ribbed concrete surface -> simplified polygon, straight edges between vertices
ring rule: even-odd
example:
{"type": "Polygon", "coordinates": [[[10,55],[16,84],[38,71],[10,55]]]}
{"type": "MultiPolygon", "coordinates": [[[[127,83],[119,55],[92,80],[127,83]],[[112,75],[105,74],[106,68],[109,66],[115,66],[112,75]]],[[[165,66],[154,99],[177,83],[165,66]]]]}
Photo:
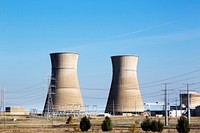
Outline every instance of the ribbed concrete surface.
{"type": "Polygon", "coordinates": [[[111,59],[112,59],[113,73],[112,82],[109,95],[105,112],[112,113],[113,113],[113,109],[115,112],[115,114],[128,113],[139,112],[143,112],[144,110],[143,104],[138,84],[137,75],[137,67],[138,57],[136,56],[132,56],[128,55],[130,56],[112,56],[111,59]]]}
{"type": "MultiPolygon", "coordinates": [[[[52,78],[51,82],[52,90],[54,94],[52,94],[53,108],[55,112],[84,111],[83,103],[80,90],[77,74],[77,68],[78,54],[76,53],[51,53],[50,56],[51,56],[52,70],[52,78]]],[[[46,101],[45,108],[47,108],[47,103],[48,105],[47,99],[46,101]]],[[[48,95],[47,98],[48,100],[48,95]]]]}

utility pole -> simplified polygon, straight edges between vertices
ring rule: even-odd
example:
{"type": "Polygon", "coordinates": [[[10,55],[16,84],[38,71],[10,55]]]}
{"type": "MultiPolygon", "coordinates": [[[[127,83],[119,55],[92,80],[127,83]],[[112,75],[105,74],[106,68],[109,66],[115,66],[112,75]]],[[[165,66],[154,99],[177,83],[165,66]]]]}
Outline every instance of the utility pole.
{"type": "Polygon", "coordinates": [[[168,83],[164,83],[165,87],[165,91],[164,89],[165,95],[164,93],[165,97],[164,99],[165,105],[165,126],[168,126],[168,104],[167,100],[168,102],[167,94],[168,96],[167,89],[167,84],[170,84],[168,83]]]}
{"type": "Polygon", "coordinates": [[[1,89],[1,108],[2,116],[4,120],[4,126],[6,122],[5,121],[5,117],[4,104],[5,100],[4,102],[4,89],[1,89]]]}
{"type": "Polygon", "coordinates": [[[180,105],[181,117],[182,115],[182,98],[181,89],[180,91],[180,105]]]}
{"type": "Polygon", "coordinates": [[[1,98],[0,96],[1,100],[0,107],[1,116],[3,117],[3,97],[2,88],[1,91],[1,96],[0,94],[1,98]]]}
{"type": "Polygon", "coordinates": [[[2,112],[3,114],[2,109],[2,102],[3,104],[2,99],[2,90],[1,92],[1,96],[0,94],[1,98],[1,104],[0,109],[1,115],[2,117],[2,112]]]}
{"type": "Polygon", "coordinates": [[[187,108],[188,112],[187,114],[189,125],[190,123],[190,96],[189,89],[189,85],[193,85],[191,84],[186,84],[187,86],[187,108]]]}
{"type": "Polygon", "coordinates": [[[115,114],[115,104],[113,99],[113,117],[115,114]]]}
{"type": "Polygon", "coordinates": [[[178,102],[177,98],[175,99],[176,103],[176,117],[178,117],[178,115],[177,110],[178,112],[177,106],[177,102],[178,102]]]}

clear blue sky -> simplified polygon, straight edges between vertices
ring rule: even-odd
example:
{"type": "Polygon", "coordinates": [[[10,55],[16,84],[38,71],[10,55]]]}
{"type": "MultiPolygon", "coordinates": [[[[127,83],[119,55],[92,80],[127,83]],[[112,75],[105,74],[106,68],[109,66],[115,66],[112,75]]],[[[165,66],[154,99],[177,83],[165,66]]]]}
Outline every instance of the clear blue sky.
{"type": "Polygon", "coordinates": [[[131,54],[139,56],[138,73],[139,82],[142,95],[144,102],[152,102],[163,101],[163,93],[164,85],[161,84],[165,82],[174,83],[169,85],[169,89],[174,89],[170,93],[171,104],[175,104],[172,99],[178,96],[178,91],[187,88],[182,83],[197,83],[191,87],[196,91],[200,92],[198,81],[200,80],[200,72],[195,70],[200,69],[200,0],[198,0],[110,0],[28,0],[0,0],[0,86],[4,87],[6,92],[6,106],[15,105],[25,106],[27,110],[34,108],[42,110],[47,91],[47,78],[51,71],[49,53],[56,52],[70,51],[79,53],[78,74],[81,90],[85,105],[97,105],[103,110],[105,106],[111,82],[112,73],[112,69],[110,56],[115,55],[131,54]],[[179,75],[186,74],[186,75],[162,81],[157,81],[179,75]],[[143,83],[150,83],[145,85],[143,83]]]}

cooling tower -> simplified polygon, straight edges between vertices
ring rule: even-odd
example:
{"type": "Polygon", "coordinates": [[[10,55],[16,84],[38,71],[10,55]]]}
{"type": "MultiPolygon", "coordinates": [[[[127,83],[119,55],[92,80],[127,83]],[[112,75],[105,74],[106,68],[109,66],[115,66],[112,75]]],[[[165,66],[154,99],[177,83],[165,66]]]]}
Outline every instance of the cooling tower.
{"type": "Polygon", "coordinates": [[[144,110],[142,99],[140,93],[140,91],[137,78],[137,65],[138,57],[136,56],[129,55],[125,56],[113,56],[111,57],[113,70],[112,82],[109,95],[105,112],[107,113],[116,114],[130,113],[139,112],[143,112],[144,110]]]}
{"type": "Polygon", "coordinates": [[[46,101],[43,112],[45,113],[48,111],[53,112],[51,111],[58,112],[75,112],[84,111],[83,103],[80,90],[77,74],[77,68],[78,54],[76,53],[51,53],[50,56],[51,57],[52,71],[50,86],[50,90],[47,95],[46,101]]]}

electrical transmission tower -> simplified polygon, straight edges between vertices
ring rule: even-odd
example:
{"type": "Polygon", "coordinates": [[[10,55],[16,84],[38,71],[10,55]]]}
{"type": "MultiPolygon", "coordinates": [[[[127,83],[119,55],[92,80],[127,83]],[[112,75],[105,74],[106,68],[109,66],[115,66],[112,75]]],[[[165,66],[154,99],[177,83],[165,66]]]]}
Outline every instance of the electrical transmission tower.
{"type": "Polygon", "coordinates": [[[54,78],[52,76],[50,81],[50,78],[49,81],[48,91],[47,102],[47,117],[53,116],[54,114],[54,109],[53,100],[53,96],[55,93],[55,88],[56,86],[52,83],[54,82],[55,83],[56,82],[54,78]]]}
{"type": "Polygon", "coordinates": [[[44,116],[46,116],[47,122],[50,121],[51,121],[52,125],[53,125],[54,108],[53,100],[54,98],[55,90],[56,84],[55,86],[56,81],[55,78],[49,76],[48,81],[48,91],[45,105],[44,110],[44,116]]]}

